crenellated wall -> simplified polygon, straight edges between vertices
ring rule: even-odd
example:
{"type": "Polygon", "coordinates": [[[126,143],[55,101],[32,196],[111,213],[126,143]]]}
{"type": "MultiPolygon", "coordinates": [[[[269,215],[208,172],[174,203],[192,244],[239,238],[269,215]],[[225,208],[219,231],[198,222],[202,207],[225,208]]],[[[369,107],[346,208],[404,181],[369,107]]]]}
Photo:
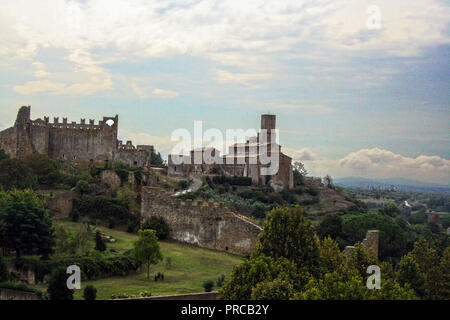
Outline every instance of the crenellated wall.
{"type": "Polygon", "coordinates": [[[172,196],[170,192],[158,188],[144,187],[142,191],[141,218],[143,221],[152,216],[160,216],[167,222],[170,228],[170,238],[180,241],[208,248],[232,252],[238,254],[247,254],[251,252],[256,242],[258,236],[262,228],[247,220],[243,217],[229,210],[223,203],[186,200],[182,200],[172,196]]]}
{"type": "Polygon", "coordinates": [[[52,124],[47,116],[42,119],[30,120],[31,107],[20,107],[14,126],[10,128],[0,132],[0,148],[13,157],[24,157],[35,152],[43,153],[56,160],[70,161],[86,165],[94,165],[101,166],[111,160],[120,160],[127,163],[133,167],[143,167],[150,164],[153,146],[140,146],[136,150],[129,140],[130,148],[126,148],[120,144],[117,138],[118,132],[118,114],[114,117],[105,117],[97,123],[91,118],[87,124],[85,119],[81,119],[79,123],[75,122],[68,122],[68,118],[63,118],[61,123],[59,118],[55,117],[52,124]]]}

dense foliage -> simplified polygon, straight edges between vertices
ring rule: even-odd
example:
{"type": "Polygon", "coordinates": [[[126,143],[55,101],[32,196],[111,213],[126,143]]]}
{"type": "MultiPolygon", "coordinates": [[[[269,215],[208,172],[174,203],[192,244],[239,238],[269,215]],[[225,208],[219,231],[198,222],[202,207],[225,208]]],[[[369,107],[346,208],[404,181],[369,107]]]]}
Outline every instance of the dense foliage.
{"type": "Polygon", "coordinates": [[[155,230],[156,232],[156,236],[157,236],[159,240],[167,239],[169,235],[169,227],[165,220],[161,217],[152,216],[145,221],[141,228],[143,230],[148,229],[155,230]]]}

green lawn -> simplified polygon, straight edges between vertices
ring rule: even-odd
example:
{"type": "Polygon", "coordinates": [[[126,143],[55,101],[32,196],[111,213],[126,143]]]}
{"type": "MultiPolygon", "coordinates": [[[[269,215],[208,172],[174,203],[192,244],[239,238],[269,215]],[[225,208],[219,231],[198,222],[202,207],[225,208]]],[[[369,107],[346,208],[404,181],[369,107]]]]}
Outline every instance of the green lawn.
{"type": "MultiPolygon", "coordinates": [[[[97,299],[110,299],[112,294],[124,293],[132,295],[136,295],[143,291],[151,292],[153,296],[159,295],[204,292],[202,285],[205,280],[215,280],[222,274],[229,276],[234,265],[239,264],[243,257],[224,252],[206,249],[173,241],[161,241],[160,243],[164,260],[157,265],[151,266],[151,278],[147,281],[145,269],[141,272],[124,277],[114,277],[82,282],[82,289],[88,284],[94,285],[97,289],[97,299]],[[164,273],[164,281],[154,281],[153,276],[159,272],[164,273]],[[167,265],[166,261],[167,256],[171,258],[171,266],[167,265]]],[[[107,244],[107,249],[114,249],[120,252],[133,248],[133,242],[137,237],[137,235],[101,227],[97,227],[101,232],[114,238],[116,242],[107,244]]],[[[73,230],[79,227],[79,223],[75,223],[65,220],[57,220],[54,224],[63,224],[66,229],[73,230]]],[[[82,290],[75,290],[75,299],[82,299],[82,290]]],[[[94,242],[92,238],[92,246],[94,246],[94,242]]]]}

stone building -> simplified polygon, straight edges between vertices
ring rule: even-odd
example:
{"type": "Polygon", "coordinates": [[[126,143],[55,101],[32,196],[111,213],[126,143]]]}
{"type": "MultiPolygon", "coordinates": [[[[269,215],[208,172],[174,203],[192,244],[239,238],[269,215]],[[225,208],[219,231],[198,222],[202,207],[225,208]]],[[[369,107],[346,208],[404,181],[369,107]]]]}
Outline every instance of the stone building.
{"type": "Polygon", "coordinates": [[[87,166],[91,165],[102,166],[109,161],[119,160],[128,164],[133,167],[142,167],[150,165],[153,146],[134,146],[129,140],[125,145],[117,139],[118,131],[118,114],[114,117],[105,117],[96,124],[94,120],[89,120],[88,124],[83,118],[79,123],[73,122],[69,123],[65,117],[61,123],[56,116],[52,124],[47,116],[42,119],[30,120],[31,106],[20,108],[14,126],[0,132],[0,148],[12,157],[22,158],[35,152],[46,154],[52,159],[66,161],[70,161],[87,166]]]}
{"type": "Polygon", "coordinates": [[[168,174],[174,176],[188,176],[192,174],[222,174],[234,176],[250,177],[255,185],[271,185],[276,191],[286,188],[293,188],[292,158],[281,152],[281,146],[276,143],[276,115],[265,114],[261,116],[261,130],[256,137],[253,137],[244,143],[237,143],[230,146],[227,155],[221,156],[219,150],[212,148],[201,148],[192,150],[188,156],[180,155],[169,155],[168,162],[168,174]],[[278,168],[273,174],[268,173],[270,166],[278,168]]]}

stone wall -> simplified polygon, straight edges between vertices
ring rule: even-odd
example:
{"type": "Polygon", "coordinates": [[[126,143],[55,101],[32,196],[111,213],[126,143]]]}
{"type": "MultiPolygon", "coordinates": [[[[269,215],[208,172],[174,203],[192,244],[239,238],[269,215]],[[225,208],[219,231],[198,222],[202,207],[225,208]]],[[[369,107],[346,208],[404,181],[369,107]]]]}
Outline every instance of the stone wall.
{"type": "Polygon", "coordinates": [[[41,298],[36,293],[16,290],[3,288],[0,288],[0,300],[41,300],[41,298]]]}
{"type": "Polygon", "coordinates": [[[262,229],[258,226],[247,220],[243,217],[229,210],[224,204],[200,201],[196,201],[188,200],[184,201],[171,196],[171,194],[159,188],[145,187],[142,191],[141,218],[144,220],[152,216],[158,216],[163,217],[170,227],[170,238],[202,247],[232,252],[238,254],[247,254],[251,252],[262,229]]]}
{"type": "Polygon", "coordinates": [[[59,219],[68,218],[73,206],[73,200],[76,196],[76,191],[66,191],[64,192],[59,192],[55,194],[51,197],[47,199],[47,206],[51,213],[53,218],[59,219]]]}
{"type": "Polygon", "coordinates": [[[201,301],[216,300],[217,298],[218,293],[216,292],[205,292],[203,293],[195,293],[187,294],[169,295],[162,296],[146,297],[137,297],[131,298],[113,299],[116,300],[131,300],[129,301],[136,300],[180,300],[201,301]]]}
{"type": "MultiPolygon", "coordinates": [[[[378,259],[379,249],[379,231],[377,230],[368,230],[366,234],[366,236],[361,243],[368,251],[372,251],[378,259]]],[[[354,246],[346,246],[344,250],[344,254],[345,253],[347,257],[349,257],[351,253],[355,248],[354,246]]]]}

